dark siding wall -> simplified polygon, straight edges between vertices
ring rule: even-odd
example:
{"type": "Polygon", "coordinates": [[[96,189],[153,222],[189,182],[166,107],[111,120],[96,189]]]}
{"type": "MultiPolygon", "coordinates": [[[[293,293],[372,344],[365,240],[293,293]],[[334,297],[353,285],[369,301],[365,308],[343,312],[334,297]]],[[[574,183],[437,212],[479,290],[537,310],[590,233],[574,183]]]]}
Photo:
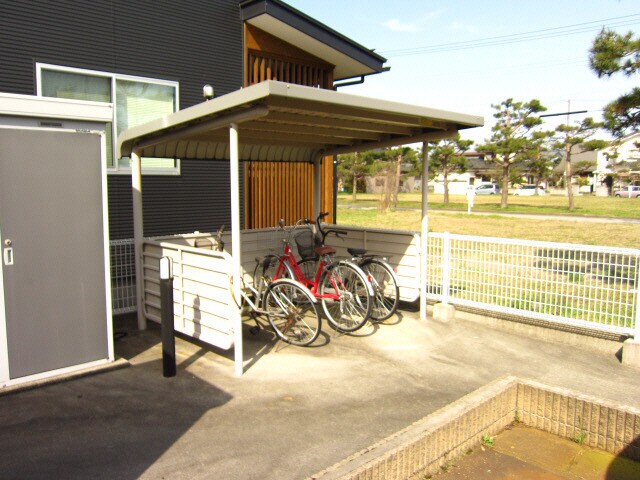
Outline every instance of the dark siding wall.
{"type": "MultiPolygon", "coordinates": [[[[201,86],[210,82],[219,96],[242,87],[242,29],[238,0],[79,0],[33,1],[0,0],[0,92],[36,94],[35,63],[40,62],[131,75],[179,81],[181,109],[202,102],[201,86]]],[[[197,230],[208,231],[229,219],[228,168],[224,162],[202,162],[184,161],[179,176],[144,176],[146,235],[166,234],[197,230]]],[[[132,237],[130,176],[112,176],[109,180],[111,238],[132,237]]]]}
{"type": "Polygon", "coordinates": [[[184,108],[202,101],[201,89],[203,84],[211,83],[220,95],[242,87],[242,29],[238,0],[201,1],[197,0],[44,0],[0,0],[0,91],[23,94],[36,94],[34,67],[37,62],[180,81],[180,107],[184,108]]]}
{"type": "MultiPolygon", "coordinates": [[[[197,231],[208,232],[213,231],[223,224],[230,228],[230,173],[228,161],[183,160],[181,164],[181,173],[180,177],[156,176],[143,176],[143,193],[145,236],[150,236],[177,233],[187,233],[197,231]]],[[[131,183],[130,177],[125,175],[110,175],[109,180],[109,222],[111,226],[111,238],[133,238],[133,229],[131,183]]],[[[241,180],[243,170],[241,165],[241,180]]]]}

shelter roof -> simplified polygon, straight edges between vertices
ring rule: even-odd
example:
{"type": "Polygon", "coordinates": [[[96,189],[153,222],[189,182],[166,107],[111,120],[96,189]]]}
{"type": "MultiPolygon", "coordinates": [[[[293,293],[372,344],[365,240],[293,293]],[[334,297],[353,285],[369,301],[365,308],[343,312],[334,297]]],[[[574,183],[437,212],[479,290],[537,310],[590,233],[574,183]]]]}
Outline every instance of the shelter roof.
{"type": "Polygon", "coordinates": [[[287,161],[312,161],[319,155],[331,155],[413,143],[453,136],[459,130],[484,125],[482,117],[359,96],[280,82],[266,81],[196,105],[123,132],[118,139],[118,154],[126,158],[136,146],[142,156],[202,159],[229,159],[229,125],[234,122],[239,128],[240,160],[287,161]]]}

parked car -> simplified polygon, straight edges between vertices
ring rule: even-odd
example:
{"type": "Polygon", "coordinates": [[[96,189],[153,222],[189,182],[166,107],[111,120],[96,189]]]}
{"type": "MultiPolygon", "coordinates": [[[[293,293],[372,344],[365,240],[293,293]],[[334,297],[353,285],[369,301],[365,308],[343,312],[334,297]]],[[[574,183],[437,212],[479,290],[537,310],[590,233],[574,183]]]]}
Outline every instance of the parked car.
{"type": "Polygon", "coordinates": [[[488,184],[480,184],[475,187],[475,191],[476,195],[492,195],[500,193],[500,189],[499,185],[490,183],[488,184]]]}
{"type": "Polygon", "coordinates": [[[640,196],[640,186],[629,186],[615,190],[614,191],[614,197],[639,198],[640,196]]]}
{"type": "Polygon", "coordinates": [[[536,185],[532,184],[526,184],[528,185],[523,185],[520,189],[516,190],[513,194],[517,196],[528,196],[541,195],[545,195],[545,191],[544,187],[540,186],[537,187],[537,193],[536,190],[536,185]]]}

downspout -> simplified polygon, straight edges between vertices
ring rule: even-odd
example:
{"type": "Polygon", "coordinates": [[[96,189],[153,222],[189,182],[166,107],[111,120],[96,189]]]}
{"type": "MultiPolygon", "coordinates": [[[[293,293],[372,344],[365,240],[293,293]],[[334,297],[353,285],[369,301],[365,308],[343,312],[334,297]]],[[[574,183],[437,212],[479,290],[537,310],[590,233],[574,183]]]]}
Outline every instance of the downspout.
{"type": "MultiPolygon", "coordinates": [[[[383,67],[382,70],[362,75],[360,75],[358,80],[348,81],[340,83],[333,83],[333,90],[336,90],[341,87],[363,84],[366,76],[374,75],[390,71],[391,67],[383,67]]],[[[357,78],[358,76],[348,77],[340,80],[348,80],[351,78],[357,78]]]]}
{"type": "Polygon", "coordinates": [[[317,218],[322,209],[322,191],[321,193],[322,185],[322,153],[317,153],[313,161],[313,173],[314,177],[313,182],[313,219],[317,218]]]}

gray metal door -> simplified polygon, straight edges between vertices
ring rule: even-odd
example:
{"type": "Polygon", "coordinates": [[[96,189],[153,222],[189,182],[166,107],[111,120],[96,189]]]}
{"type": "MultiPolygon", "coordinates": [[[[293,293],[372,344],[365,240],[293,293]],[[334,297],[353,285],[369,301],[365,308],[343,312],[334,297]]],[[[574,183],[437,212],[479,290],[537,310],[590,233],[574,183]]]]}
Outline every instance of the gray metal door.
{"type": "Polygon", "coordinates": [[[0,227],[4,283],[4,292],[9,374],[11,379],[108,358],[105,272],[101,161],[101,140],[98,134],[64,131],[0,129],[0,227]]]}

